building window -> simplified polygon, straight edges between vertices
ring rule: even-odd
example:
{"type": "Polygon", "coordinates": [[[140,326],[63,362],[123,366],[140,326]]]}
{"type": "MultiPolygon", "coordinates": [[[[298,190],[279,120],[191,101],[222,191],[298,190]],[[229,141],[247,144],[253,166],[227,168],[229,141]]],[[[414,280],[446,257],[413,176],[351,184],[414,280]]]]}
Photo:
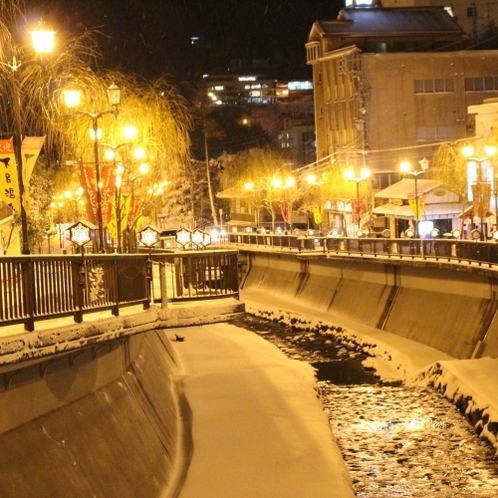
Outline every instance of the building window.
{"type": "Polygon", "coordinates": [[[477,17],[477,8],[474,8],[472,5],[471,7],[467,7],[467,17],[470,18],[477,17]]]}
{"type": "Polygon", "coordinates": [[[494,91],[498,90],[498,77],[489,76],[491,77],[467,78],[465,78],[465,91],[469,92],[490,91],[494,91]]]}
{"type": "Polygon", "coordinates": [[[377,45],[377,52],[380,53],[387,53],[387,46],[386,42],[379,42],[377,45]]]}
{"type": "Polygon", "coordinates": [[[446,93],[454,93],[454,83],[453,79],[450,78],[446,79],[424,79],[414,80],[414,90],[415,94],[423,94],[446,93]]]}
{"type": "Polygon", "coordinates": [[[416,140],[419,142],[430,142],[450,140],[456,139],[456,125],[450,125],[448,126],[436,126],[416,127],[416,140]]]}

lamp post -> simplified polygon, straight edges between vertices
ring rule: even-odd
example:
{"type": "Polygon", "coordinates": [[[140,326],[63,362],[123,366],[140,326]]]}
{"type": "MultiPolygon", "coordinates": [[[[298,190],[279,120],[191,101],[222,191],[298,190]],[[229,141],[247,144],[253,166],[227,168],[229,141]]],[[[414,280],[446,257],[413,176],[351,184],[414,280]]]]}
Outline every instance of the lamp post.
{"type": "MultiPolygon", "coordinates": [[[[18,62],[14,56],[12,62],[7,64],[1,63],[10,69],[11,73],[12,94],[11,107],[14,124],[14,156],[17,164],[18,186],[21,224],[22,246],[22,254],[30,254],[29,238],[27,216],[24,200],[25,196],[25,187],[23,175],[22,152],[22,142],[23,138],[21,116],[21,95],[19,82],[17,78],[20,69],[25,66],[40,62],[40,60],[32,60],[24,62],[18,62]]],[[[45,54],[53,52],[54,44],[55,32],[51,30],[36,30],[30,32],[34,50],[41,57],[45,54]]]]}
{"type": "MultiPolygon", "coordinates": [[[[108,114],[112,114],[117,118],[119,111],[119,107],[121,96],[121,91],[117,85],[113,84],[107,89],[108,99],[112,109],[106,110],[99,112],[92,112],[76,111],[76,114],[87,116],[91,119],[92,125],[93,152],[94,156],[96,185],[97,222],[98,232],[98,246],[99,252],[105,252],[105,245],[103,221],[102,208],[102,190],[100,168],[99,143],[99,131],[98,122],[101,117],[108,114]]],[[[72,90],[64,92],[65,103],[67,107],[74,108],[78,106],[80,102],[80,96],[79,91],[72,90]]]]}
{"type": "Polygon", "coordinates": [[[284,227],[286,230],[287,218],[287,213],[289,210],[289,230],[293,229],[292,228],[292,207],[288,208],[287,198],[286,193],[287,189],[293,187],[295,184],[295,180],[292,176],[288,176],[284,184],[280,178],[274,178],[271,183],[274,188],[283,189],[284,200],[283,204],[282,213],[284,221],[284,227]]]}
{"type": "Polygon", "coordinates": [[[480,220],[480,239],[484,241],[483,219],[489,209],[491,190],[490,184],[483,177],[483,163],[487,161],[496,154],[496,146],[485,145],[486,156],[479,158],[474,156],[474,147],[470,145],[462,148],[462,155],[467,158],[468,162],[473,162],[477,165],[476,172],[476,183],[472,186],[476,187],[472,191],[474,213],[477,203],[477,210],[480,220]]]}
{"type": "Polygon", "coordinates": [[[135,139],[137,135],[137,129],[133,126],[127,126],[122,130],[126,141],[117,145],[103,144],[102,145],[107,148],[105,152],[106,158],[113,161],[113,168],[115,176],[115,186],[114,195],[116,224],[117,246],[117,252],[121,253],[122,248],[121,247],[121,196],[122,176],[125,171],[129,159],[125,156],[125,165],[117,163],[116,156],[119,149],[130,145],[131,141],[135,139]]]}
{"type": "Polygon", "coordinates": [[[361,227],[361,221],[360,217],[361,213],[360,206],[360,193],[359,186],[360,182],[369,178],[370,174],[370,170],[367,168],[361,168],[359,176],[355,176],[355,170],[349,167],[344,173],[344,177],[348,180],[356,182],[356,206],[357,228],[360,229],[361,227]]]}
{"type": "Polygon", "coordinates": [[[415,238],[419,238],[419,221],[421,216],[423,212],[423,209],[420,209],[418,189],[418,176],[426,172],[429,166],[429,162],[425,157],[419,161],[420,168],[416,170],[411,170],[411,163],[408,161],[403,161],[400,165],[400,170],[405,173],[410,174],[414,177],[415,201],[415,206],[414,213],[415,221],[414,225],[415,231],[415,238]]]}

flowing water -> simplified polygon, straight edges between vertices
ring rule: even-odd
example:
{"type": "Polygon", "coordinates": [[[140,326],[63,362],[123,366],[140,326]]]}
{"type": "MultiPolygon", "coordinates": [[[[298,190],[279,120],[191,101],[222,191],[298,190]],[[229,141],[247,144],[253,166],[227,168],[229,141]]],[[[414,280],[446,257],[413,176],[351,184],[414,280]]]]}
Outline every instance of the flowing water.
{"type": "Polygon", "coordinates": [[[299,331],[279,323],[247,316],[234,324],[258,333],[284,351],[289,357],[309,362],[316,368],[322,400],[335,437],[351,476],[355,493],[358,498],[410,497],[439,498],[498,498],[498,461],[490,444],[479,437],[456,407],[433,389],[381,383],[373,374],[362,367],[362,354],[348,350],[316,331],[299,331]]]}

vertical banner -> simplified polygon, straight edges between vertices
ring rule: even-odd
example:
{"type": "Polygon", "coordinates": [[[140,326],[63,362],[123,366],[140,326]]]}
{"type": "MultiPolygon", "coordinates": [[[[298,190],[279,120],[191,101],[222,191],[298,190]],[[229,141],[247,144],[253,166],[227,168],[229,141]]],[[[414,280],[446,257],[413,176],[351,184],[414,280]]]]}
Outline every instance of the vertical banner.
{"type": "Polygon", "coordinates": [[[130,201],[131,199],[128,217],[128,227],[131,229],[136,228],[136,223],[141,214],[142,207],[143,203],[142,199],[138,197],[134,197],[130,196],[130,201]]]}
{"type": "Polygon", "coordinates": [[[34,167],[43,146],[45,140],[45,136],[40,137],[25,137],[22,142],[21,148],[22,162],[22,168],[23,182],[26,187],[29,184],[34,167]]]}
{"type": "Polygon", "coordinates": [[[86,165],[88,166],[82,166],[81,185],[87,193],[88,198],[88,202],[86,203],[87,213],[88,220],[94,224],[97,224],[97,186],[94,166],[86,165]]]}
{"type": "Polygon", "coordinates": [[[21,208],[18,173],[14,149],[13,138],[9,139],[4,139],[0,140],[0,196],[4,203],[19,214],[21,213],[21,208]]]}
{"type": "Polygon", "coordinates": [[[312,208],[314,222],[318,225],[322,223],[323,219],[323,210],[322,206],[314,205],[312,208]]]}
{"type": "Polygon", "coordinates": [[[481,184],[475,184],[471,185],[473,200],[473,215],[482,218],[487,217],[490,206],[491,194],[491,187],[489,183],[481,184]]]}
{"type": "Polygon", "coordinates": [[[288,224],[291,224],[292,218],[292,208],[291,203],[287,202],[281,202],[283,203],[279,203],[279,208],[284,222],[288,224]]]}
{"type": "Polygon", "coordinates": [[[101,192],[102,220],[103,225],[105,226],[110,222],[112,207],[114,202],[115,184],[115,169],[112,163],[100,164],[101,192]]]}
{"type": "Polygon", "coordinates": [[[408,197],[409,206],[414,214],[415,221],[419,221],[422,215],[425,208],[426,199],[426,195],[422,194],[418,196],[418,210],[417,207],[417,200],[414,194],[409,194],[408,197]]]}
{"type": "MultiPolygon", "coordinates": [[[[112,211],[112,207],[114,203],[115,181],[115,176],[114,169],[112,164],[100,164],[102,222],[104,227],[111,219],[112,211]]],[[[90,222],[98,225],[97,200],[97,183],[94,165],[87,165],[82,167],[82,186],[87,192],[89,202],[87,204],[87,214],[90,222]]]]}

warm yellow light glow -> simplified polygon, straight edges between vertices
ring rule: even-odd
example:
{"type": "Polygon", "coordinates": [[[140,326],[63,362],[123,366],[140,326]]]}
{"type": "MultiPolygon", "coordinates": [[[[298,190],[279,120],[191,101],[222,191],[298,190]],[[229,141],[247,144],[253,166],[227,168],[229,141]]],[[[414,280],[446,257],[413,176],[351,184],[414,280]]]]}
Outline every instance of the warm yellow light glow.
{"type": "Polygon", "coordinates": [[[138,131],[137,133],[137,129],[135,126],[129,125],[130,126],[125,126],[123,130],[124,136],[126,140],[132,140],[136,138],[138,131]]]}
{"type": "Polygon", "coordinates": [[[248,182],[244,184],[245,191],[246,190],[253,190],[254,188],[254,184],[252,182],[248,182]]]}
{"type": "Polygon", "coordinates": [[[112,149],[106,149],[104,153],[106,159],[110,161],[113,161],[115,157],[115,151],[112,149]]]}
{"type": "Polygon", "coordinates": [[[51,30],[35,30],[30,32],[35,52],[40,53],[49,53],[53,51],[55,44],[55,32],[51,30]]]}
{"type": "Polygon", "coordinates": [[[95,131],[92,127],[89,131],[90,131],[90,136],[92,141],[95,141],[95,139],[100,140],[102,139],[102,129],[100,128],[97,129],[97,137],[95,137],[95,131]]]}
{"type": "Polygon", "coordinates": [[[124,173],[125,169],[124,165],[120,163],[116,166],[116,174],[118,175],[122,175],[124,173]]]}
{"type": "Polygon", "coordinates": [[[352,180],[354,177],[354,171],[352,169],[348,169],[344,171],[344,177],[349,180],[352,180]]]}
{"type": "Polygon", "coordinates": [[[473,156],[474,152],[474,147],[471,145],[467,145],[469,146],[464,146],[462,149],[462,153],[464,156],[465,157],[469,158],[473,156]]]}
{"type": "Polygon", "coordinates": [[[145,163],[142,163],[139,167],[139,171],[141,175],[148,173],[149,169],[149,165],[145,163]]]}
{"type": "Polygon", "coordinates": [[[78,107],[80,103],[80,91],[76,90],[64,90],[63,93],[65,105],[70,108],[78,107]]]}
{"type": "Polygon", "coordinates": [[[145,155],[145,150],[141,148],[138,148],[133,150],[133,154],[135,158],[135,159],[140,160],[144,159],[146,154],[145,155]]]}
{"type": "Polygon", "coordinates": [[[408,161],[404,161],[400,163],[399,169],[403,172],[409,172],[411,169],[411,163],[408,161]]]}
{"type": "Polygon", "coordinates": [[[487,156],[490,157],[494,156],[496,153],[496,146],[488,145],[485,146],[485,151],[487,156]]]}

